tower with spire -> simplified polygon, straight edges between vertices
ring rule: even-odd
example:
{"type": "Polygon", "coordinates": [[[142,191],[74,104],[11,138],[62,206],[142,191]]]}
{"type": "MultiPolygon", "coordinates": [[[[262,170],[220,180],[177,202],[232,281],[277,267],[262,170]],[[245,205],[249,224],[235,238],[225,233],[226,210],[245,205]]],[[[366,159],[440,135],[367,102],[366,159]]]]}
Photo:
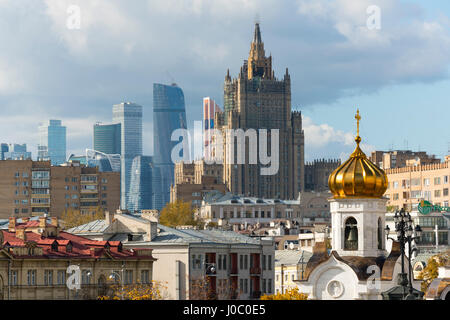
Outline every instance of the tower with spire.
{"type": "MultiPolygon", "coordinates": [[[[298,198],[298,193],[304,189],[304,136],[300,111],[291,111],[291,81],[287,67],[282,79],[277,79],[272,68],[272,57],[266,55],[259,22],[255,23],[248,59],[243,64],[237,77],[233,79],[228,69],[224,83],[224,111],[216,115],[216,129],[244,129],[255,129],[258,133],[258,129],[279,129],[279,135],[279,169],[277,174],[266,176],[260,174],[261,164],[248,164],[249,157],[248,142],[246,146],[245,164],[228,163],[226,155],[229,148],[235,148],[236,143],[232,143],[224,134],[224,163],[224,180],[231,192],[235,194],[267,198],[294,199],[298,198]]],[[[267,145],[269,151],[271,142],[269,134],[267,145]]],[[[258,134],[258,148],[259,146],[259,132],[258,134]]]]}

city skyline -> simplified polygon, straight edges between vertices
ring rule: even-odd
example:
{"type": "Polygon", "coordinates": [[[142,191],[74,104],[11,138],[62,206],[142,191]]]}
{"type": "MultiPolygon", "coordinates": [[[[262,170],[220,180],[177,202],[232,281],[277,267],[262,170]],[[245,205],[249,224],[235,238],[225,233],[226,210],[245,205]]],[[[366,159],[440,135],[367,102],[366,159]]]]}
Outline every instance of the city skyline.
{"type": "MultiPolygon", "coordinates": [[[[442,158],[447,152],[449,139],[444,122],[449,115],[445,95],[450,85],[448,74],[450,45],[448,28],[450,8],[443,0],[425,4],[415,1],[361,1],[350,11],[348,1],[336,1],[334,5],[324,1],[313,2],[304,0],[290,3],[269,12],[272,2],[248,2],[238,10],[227,7],[225,2],[187,4],[178,8],[171,2],[164,7],[157,1],[127,9],[125,2],[118,1],[111,3],[100,1],[95,4],[72,3],[80,5],[82,21],[80,30],[69,30],[66,26],[68,1],[28,2],[35,15],[24,24],[23,30],[13,29],[15,45],[0,55],[0,71],[6,81],[1,81],[0,90],[4,116],[0,123],[4,131],[1,142],[26,144],[36,156],[38,123],[53,118],[61,119],[68,129],[68,154],[77,154],[92,146],[92,132],[87,129],[97,122],[109,122],[111,105],[131,100],[143,106],[144,154],[153,155],[152,98],[151,83],[177,83],[185,92],[188,128],[192,128],[193,120],[202,120],[202,98],[208,96],[223,106],[223,75],[229,67],[233,77],[238,73],[239,58],[247,55],[254,15],[259,14],[266,44],[274,57],[275,71],[287,65],[292,75],[292,108],[301,111],[304,117],[306,159],[345,157],[351,150],[353,132],[348,130],[350,123],[341,115],[358,106],[364,116],[365,151],[396,149],[421,149],[442,158]],[[366,30],[367,8],[371,4],[380,6],[382,21],[381,30],[366,30]],[[20,67],[17,58],[42,41],[47,44],[41,55],[29,56],[25,67],[20,67]],[[386,128],[381,135],[370,134],[382,121],[386,128]],[[37,80],[37,75],[45,71],[53,71],[54,77],[37,80]],[[226,17],[224,23],[230,32],[224,33],[222,24],[214,20],[219,16],[226,17]],[[174,23],[184,31],[177,34],[172,31],[180,28],[163,28],[174,23]],[[394,26],[399,19],[409,27],[400,29],[394,26]],[[51,63],[42,63],[43,56],[55,57],[51,63]],[[404,114],[408,114],[408,127],[402,124],[404,114]],[[101,10],[104,15],[96,20],[96,10],[101,10]],[[142,35],[151,30],[154,40],[142,35]],[[402,65],[402,60],[413,59],[410,65],[402,65]],[[23,113],[17,114],[18,105],[22,106],[23,113]],[[200,27],[207,22],[209,31],[200,27]],[[159,23],[162,28],[156,28],[152,23],[159,23]],[[433,123],[423,130],[424,123],[433,123]],[[282,15],[286,21],[280,24],[282,15]]],[[[6,1],[3,6],[10,19],[19,14],[24,7],[6,1]]],[[[5,35],[6,42],[11,35],[5,35]]]]}

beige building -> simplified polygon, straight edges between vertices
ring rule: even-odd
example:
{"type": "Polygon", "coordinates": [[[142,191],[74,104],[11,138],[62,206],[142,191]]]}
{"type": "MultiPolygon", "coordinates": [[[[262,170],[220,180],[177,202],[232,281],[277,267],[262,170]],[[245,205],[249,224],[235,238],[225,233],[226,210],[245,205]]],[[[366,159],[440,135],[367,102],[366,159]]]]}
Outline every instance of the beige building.
{"type": "Polygon", "coordinates": [[[421,151],[415,152],[408,150],[403,151],[401,150],[397,150],[395,151],[374,151],[369,158],[370,160],[384,170],[388,169],[392,169],[405,167],[411,165],[417,165],[436,164],[442,162],[433,155],[429,155],[425,152],[421,151]]]}
{"type": "Polygon", "coordinates": [[[418,203],[422,200],[426,200],[431,202],[435,205],[439,205],[448,207],[450,200],[449,190],[450,186],[449,180],[450,176],[450,156],[446,156],[444,163],[439,163],[405,167],[401,168],[389,169],[385,171],[388,177],[389,184],[385,196],[389,198],[387,205],[392,207],[392,209],[398,209],[403,207],[408,210],[417,210],[418,203]]]}
{"type": "Polygon", "coordinates": [[[312,225],[318,222],[330,222],[330,213],[328,199],[331,195],[330,193],[303,192],[299,194],[298,199],[294,200],[267,199],[251,197],[244,197],[234,196],[230,193],[217,198],[206,199],[202,202],[202,206],[198,209],[198,217],[207,223],[212,222],[216,223],[222,227],[231,229],[234,225],[238,225],[240,229],[247,229],[249,226],[270,227],[270,223],[275,220],[289,220],[298,222],[301,226],[308,225],[312,225]]]}
{"type": "Polygon", "coordinates": [[[203,160],[200,160],[189,163],[180,162],[175,164],[174,175],[174,185],[171,186],[170,195],[170,201],[173,202],[180,200],[191,203],[194,207],[200,206],[202,201],[207,194],[214,191],[224,193],[228,191],[226,186],[223,182],[223,167],[219,164],[206,164],[203,160]]]}
{"type": "Polygon", "coordinates": [[[294,281],[304,279],[305,272],[307,264],[312,255],[312,252],[305,251],[299,250],[292,250],[289,249],[285,250],[275,250],[275,293],[286,293],[288,290],[297,288],[297,283],[294,281]]]}
{"type": "Polygon", "coordinates": [[[1,160],[0,165],[0,218],[34,216],[46,213],[52,216],[60,216],[69,208],[85,213],[94,212],[98,207],[107,210],[115,210],[119,207],[120,197],[120,173],[114,172],[101,172],[96,168],[87,168],[75,162],[66,164],[62,166],[51,166],[49,161],[15,160],[1,160]]]}
{"type": "Polygon", "coordinates": [[[157,260],[154,265],[153,279],[167,286],[169,298],[178,300],[195,299],[209,289],[219,299],[255,299],[265,293],[273,293],[274,280],[274,244],[272,239],[254,239],[229,231],[210,230],[176,229],[157,224],[157,212],[144,213],[140,216],[119,212],[115,214],[107,214],[106,220],[99,220],[68,230],[71,233],[98,240],[119,240],[123,243],[125,248],[147,248],[152,249],[152,254],[157,260]],[[199,289],[195,284],[204,280],[208,281],[208,289],[199,289]]]}
{"type": "MultiPolygon", "coordinates": [[[[214,121],[216,128],[222,133],[223,149],[223,173],[224,181],[228,188],[233,194],[264,198],[295,199],[304,188],[304,133],[302,127],[301,112],[291,110],[291,79],[287,69],[282,79],[277,79],[272,68],[272,57],[265,55],[264,43],[262,42],[259,24],[257,22],[255,29],[248,59],[244,61],[237,78],[232,79],[228,69],[224,85],[224,112],[216,112],[214,121]],[[262,163],[255,152],[250,152],[251,147],[261,145],[262,134],[259,129],[267,129],[267,151],[271,149],[272,129],[279,130],[279,140],[274,142],[279,148],[279,152],[271,154],[275,157],[270,165],[262,163]],[[279,169],[273,174],[262,175],[261,169],[272,166],[279,169]],[[237,129],[242,129],[242,133],[247,134],[242,140],[237,137],[237,129]],[[242,141],[243,149],[239,148],[235,140],[242,141]],[[240,149],[243,161],[239,162],[238,151],[240,149]],[[274,161],[279,161],[277,166],[274,161]]],[[[258,152],[263,151],[258,147],[258,152]]]]}
{"type": "Polygon", "coordinates": [[[28,300],[95,299],[99,296],[108,294],[108,286],[114,282],[108,281],[111,275],[115,274],[118,281],[125,285],[139,283],[151,283],[152,279],[154,259],[149,249],[131,251],[123,248],[119,241],[96,241],[85,238],[61,231],[57,218],[35,217],[18,219],[11,217],[6,228],[0,231],[0,299],[11,300],[28,300]],[[76,290],[67,286],[67,281],[72,274],[68,266],[79,268],[79,281],[81,285],[80,289],[76,290]]]}

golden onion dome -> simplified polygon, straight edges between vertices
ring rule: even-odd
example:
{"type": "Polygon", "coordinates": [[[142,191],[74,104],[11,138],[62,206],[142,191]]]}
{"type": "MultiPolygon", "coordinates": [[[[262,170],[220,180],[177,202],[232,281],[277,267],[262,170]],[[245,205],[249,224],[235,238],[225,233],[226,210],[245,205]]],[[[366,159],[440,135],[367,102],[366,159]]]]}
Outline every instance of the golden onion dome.
{"type": "Polygon", "coordinates": [[[359,122],[361,118],[358,110],[355,117],[357,121],[357,135],[355,139],[357,145],[354,151],[350,156],[351,157],[335,170],[331,174],[328,181],[329,187],[335,198],[348,198],[352,197],[357,198],[381,198],[384,194],[387,188],[388,184],[387,176],[384,171],[370,161],[360,148],[361,137],[359,135],[359,122]]]}

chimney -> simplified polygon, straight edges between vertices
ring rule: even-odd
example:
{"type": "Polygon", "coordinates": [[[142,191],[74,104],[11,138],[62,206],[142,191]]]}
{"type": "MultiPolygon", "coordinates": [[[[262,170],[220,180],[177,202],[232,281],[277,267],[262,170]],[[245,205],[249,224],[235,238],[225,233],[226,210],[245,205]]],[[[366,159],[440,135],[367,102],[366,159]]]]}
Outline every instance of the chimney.
{"type": "Polygon", "coordinates": [[[148,241],[152,241],[157,235],[157,230],[158,230],[157,226],[157,222],[151,221],[149,223],[149,228],[147,232],[148,233],[147,236],[148,241]]]}
{"type": "Polygon", "coordinates": [[[46,218],[44,215],[43,217],[39,217],[39,227],[41,228],[45,228],[46,226],[46,218]]]}
{"type": "Polygon", "coordinates": [[[16,218],[14,217],[9,217],[9,221],[8,230],[10,232],[14,232],[16,225],[16,218]]]}
{"type": "Polygon", "coordinates": [[[26,241],[26,234],[25,229],[21,228],[15,230],[15,237],[20,239],[24,241],[26,241]]]}
{"type": "Polygon", "coordinates": [[[51,224],[54,226],[58,227],[59,224],[58,217],[51,217],[51,224]]]}
{"type": "Polygon", "coordinates": [[[107,226],[110,226],[111,222],[114,217],[114,214],[112,214],[108,211],[105,211],[105,221],[107,226]]]}

